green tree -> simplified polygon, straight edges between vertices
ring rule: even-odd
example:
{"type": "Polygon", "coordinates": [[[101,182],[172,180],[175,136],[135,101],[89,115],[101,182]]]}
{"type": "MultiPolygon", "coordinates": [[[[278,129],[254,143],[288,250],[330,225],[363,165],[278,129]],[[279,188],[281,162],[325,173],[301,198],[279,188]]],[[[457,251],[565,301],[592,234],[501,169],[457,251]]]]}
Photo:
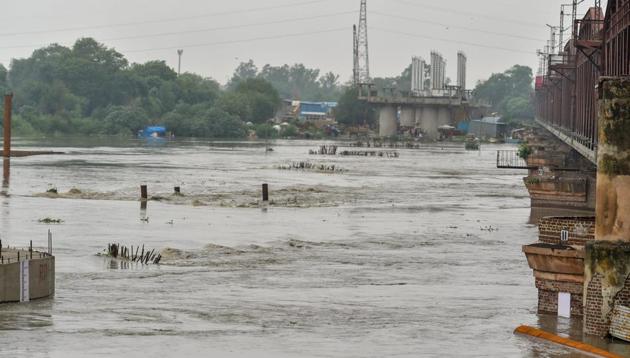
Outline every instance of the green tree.
{"type": "Polygon", "coordinates": [[[213,103],[218,97],[220,93],[220,85],[215,80],[204,78],[195,74],[186,73],[177,77],[176,82],[178,89],[180,98],[184,103],[195,104],[205,102],[213,103]]]}
{"type": "Polygon", "coordinates": [[[376,116],[373,109],[365,102],[358,100],[358,90],[354,87],[349,87],[342,95],[334,112],[337,122],[349,126],[353,126],[367,124],[371,126],[374,125],[376,116]]]}
{"type": "Polygon", "coordinates": [[[136,106],[112,106],[107,110],[107,114],[104,120],[103,126],[104,134],[134,134],[148,123],[148,115],[143,109],[136,106]]]}
{"type": "Polygon", "coordinates": [[[475,98],[488,101],[494,110],[508,117],[520,116],[530,118],[533,116],[533,108],[530,100],[533,89],[533,76],[531,68],[524,66],[516,65],[502,73],[498,73],[492,74],[488,80],[478,83],[473,92],[475,98]]]}
{"type": "Polygon", "coordinates": [[[245,103],[251,108],[251,117],[246,119],[254,123],[262,123],[274,117],[275,114],[280,105],[280,98],[277,91],[275,89],[270,83],[263,79],[259,78],[250,78],[240,83],[236,88],[235,92],[241,94],[246,101],[245,103]]]}
{"type": "Polygon", "coordinates": [[[247,122],[252,118],[252,108],[245,94],[236,92],[224,92],[216,102],[217,109],[218,108],[229,114],[239,117],[242,121],[247,122]]]}
{"type": "Polygon", "coordinates": [[[240,83],[248,79],[255,78],[258,74],[258,69],[251,58],[248,62],[242,62],[238,65],[233,74],[228,84],[228,88],[233,89],[237,87],[240,83]]]}
{"type": "Polygon", "coordinates": [[[153,61],[149,61],[143,64],[133,64],[130,69],[130,74],[145,78],[154,76],[164,81],[172,81],[176,79],[177,73],[171,68],[167,65],[165,61],[161,60],[155,60],[153,61]]]}
{"type": "Polygon", "coordinates": [[[5,66],[1,64],[0,65],[0,89],[2,92],[6,92],[8,89],[8,85],[7,76],[8,72],[5,66]]]}

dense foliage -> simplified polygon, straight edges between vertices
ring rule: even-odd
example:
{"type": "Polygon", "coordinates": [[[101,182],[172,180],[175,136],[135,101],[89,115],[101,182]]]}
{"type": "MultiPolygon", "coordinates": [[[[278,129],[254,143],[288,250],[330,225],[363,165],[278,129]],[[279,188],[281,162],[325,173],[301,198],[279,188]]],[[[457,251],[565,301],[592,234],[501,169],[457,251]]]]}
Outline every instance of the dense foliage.
{"type": "Polygon", "coordinates": [[[145,126],[153,124],[163,124],[179,136],[230,137],[242,137],[247,135],[246,122],[261,123],[273,118],[280,104],[280,97],[276,89],[262,77],[241,79],[227,90],[223,90],[217,81],[189,73],[179,75],[163,61],[151,61],[141,64],[130,64],[122,54],[90,38],[81,38],[71,48],[54,44],[37,50],[28,58],[13,60],[9,70],[0,65],[0,90],[14,92],[14,131],[19,134],[113,134],[132,135],[145,126]]]}
{"type": "Polygon", "coordinates": [[[229,88],[236,88],[242,81],[253,78],[263,79],[270,83],[279,93],[282,98],[303,100],[308,101],[337,101],[341,93],[342,89],[339,84],[339,76],[331,72],[326,73],[320,76],[320,70],[308,68],[301,64],[277,66],[272,66],[268,64],[259,70],[251,59],[247,62],[242,62],[235,71],[228,85],[229,88]]]}
{"type": "Polygon", "coordinates": [[[474,90],[474,94],[476,98],[488,101],[491,105],[494,111],[498,112],[506,119],[514,119],[533,118],[532,94],[533,90],[532,83],[533,83],[532,70],[526,66],[516,65],[502,73],[496,73],[491,75],[489,79],[483,82],[479,82],[474,90]]]}
{"type": "Polygon", "coordinates": [[[369,106],[366,101],[358,101],[358,90],[355,88],[348,88],[342,95],[334,112],[336,119],[339,123],[347,126],[374,125],[376,117],[374,109],[369,106]]]}

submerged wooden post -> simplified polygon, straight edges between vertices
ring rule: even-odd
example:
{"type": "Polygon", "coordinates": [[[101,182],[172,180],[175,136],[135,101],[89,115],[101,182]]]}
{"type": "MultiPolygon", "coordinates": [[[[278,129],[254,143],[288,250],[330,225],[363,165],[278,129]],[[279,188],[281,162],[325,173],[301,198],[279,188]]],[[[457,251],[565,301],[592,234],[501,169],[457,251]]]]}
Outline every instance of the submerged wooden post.
{"type": "Polygon", "coordinates": [[[179,186],[175,186],[174,189],[174,193],[177,195],[181,194],[181,190],[179,186]]]}
{"type": "Polygon", "coordinates": [[[147,185],[142,185],[140,186],[141,192],[141,199],[142,201],[146,201],[148,196],[147,191],[147,185]]]}
{"type": "Polygon", "coordinates": [[[262,198],[263,202],[268,202],[269,197],[268,192],[268,185],[269,184],[265,183],[263,184],[262,185],[262,198]]]}
{"type": "Polygon", "coordinates": [[[10,158],[4,158],[3,161],[3,187],[7,187],[9,185],[10,177],[10,158]]]}
{"type": "Polygon", "coordinates": [[[13,94],[6,94],[4,97],[4,113],[3,132],[4,136],[3,149],[3,157],[8,158],[11,154],[11,122],[12,104],[12,100],[13,94]]]}

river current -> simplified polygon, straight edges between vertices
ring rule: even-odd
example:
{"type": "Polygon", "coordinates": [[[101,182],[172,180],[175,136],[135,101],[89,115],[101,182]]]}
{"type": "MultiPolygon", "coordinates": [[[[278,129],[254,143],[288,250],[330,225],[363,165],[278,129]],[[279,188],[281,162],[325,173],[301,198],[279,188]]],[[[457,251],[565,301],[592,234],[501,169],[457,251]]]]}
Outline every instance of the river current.
{"type": "MultiPolygon", "coordinates": [[[[536,241],[538,228],[530,223],[529,197],[522,181],[525,171],[496,169],[496,149],[515,149],[509,145],[482,145],[481,151],[465,151],[462,144],[424,145],[417,149],[397,149],[399,158],[322,156],[307,154],[322,144],[345,146],[347,142],[279,141],[270,144],[274,151],[266,152],[264,143],[178,140],[162,144],[108,139],[84,140],[66,139],[15,140],[16,149],[52,150],[64,153],[11,159],[10,181],[0,198],[0,235],[4,245],[46,247],[48,229],[52,230],[56,269],[56,293],[53,299],[0,306],[0,357],[81,357],[104,356],[137,357],[433,357],[580,357],[569,350],[512,334],[519,324],[540,326],[548,323],[536,314],[537,292],[521,246],[536,241]],[[163,258],[159,265],[126,264],[97,255],[110,243],[161,250],[163,258]],[[307,162],[336,167],[335,172],[278,169],[296,162],[307,162]],[[151,199],[144,210],[138,200],[140,184],[147,184],[151,199]],[[271,203],[267,208],[260,207],[261,183],[268,183],[271,203]],[[62,219],[60,224],[39,223],[40,218],[62,219]],[[182,196],[172,195],[174,185],[181,187],[182,196]],[[45,193],[55,187],[59,194],[45,193]]],[[[553,321],[560,334],[571,329],[572,321],[553,321]]]]}

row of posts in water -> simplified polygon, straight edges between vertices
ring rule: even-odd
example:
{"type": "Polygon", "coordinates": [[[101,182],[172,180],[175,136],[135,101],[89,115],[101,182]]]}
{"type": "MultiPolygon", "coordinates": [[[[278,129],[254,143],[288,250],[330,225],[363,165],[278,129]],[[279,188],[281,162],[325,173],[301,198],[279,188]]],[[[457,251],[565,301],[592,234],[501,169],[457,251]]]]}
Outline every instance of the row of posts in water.
{"type": "Polygon", "coordinates": [[[144,245],[142,245],[142,249],[138,246],[135,251],[133,245],[129,248],[125,246],[121,246],[120,244],[108,244],[107,255],[114,258],[118,258],[140,263],[143,264],[153,263],[158,265],[162,257],[160,253],[155,251],[154,249],[145,251],[144,245]]]}
{"type": "Polygon", "coordinates": [[[337,155],[337,153],[341,156],[354,156],[377,157],[398,158],[400,154],[396,151],[368,151],[346,150],[338,152],[338,147],[335,145],[325,146],[327,145],[322,145],[316,150],[309,150],[309,155],[328,155],[332,156],[337,155]]]}
{"type": "MultiPolygon", "coordinates": [[[[5,259],[5,254],[9,253],[13,251],[17,254],[13,262],[19,262],[25,260],[32,260],[34,251],[33,250],[33,245],[32,240],[30,240],[28,250],[25,255],[21,255],[21,252],[26,251],[14,247],[12,250],[9,246],[4,247],[1,239],[0,242],[0,264],[9,264],[12,262],[12,258],[7,256],[5,259]]],[[[36,258],[40,259],[52,255],[52,235],[49,230],[48,235],[48,243],[49,247],[48,249],[48,253],[44,252],[35,252],[36,258]]]]}
{"type": "MultiPolygon", "coordinates": [[[[140,186],[141,201],[145,203],[148,199],[148,185],[144,184],[140,186]]],[[[262,198],[263,202],[268,202],[269,194],[268,189],[268,185],[269,184],[266,183],[262,184],[262,198]]],[[[177,195],[182,195],[180,186],[175,186],[174,189],[174,194],[177,195]]]]}
{"type": "Polygon", "coordinates": [[[418,149],[422,146],[418,143],[412,142],[403,142],[405,143],[395,142],[383,143],[383,141],[374,140],[373,139],[371,143],[369,139],[366,142],[360,141],[355,142],[349,145],[353,147],[381,148],[385,147],[390,148],[399,148],[414,149],[418,149]]]}

